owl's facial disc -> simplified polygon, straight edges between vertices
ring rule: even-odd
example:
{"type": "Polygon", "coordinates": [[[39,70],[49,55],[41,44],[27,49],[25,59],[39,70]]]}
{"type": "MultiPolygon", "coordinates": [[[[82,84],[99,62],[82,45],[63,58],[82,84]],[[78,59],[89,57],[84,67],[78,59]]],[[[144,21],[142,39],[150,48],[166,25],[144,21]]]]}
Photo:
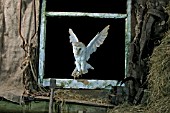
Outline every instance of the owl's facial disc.
{"type": "Polygon", "coordinates": [[[75,42],[77,43],[73,43],[73,50],[74,54],[78,55],[81,54],[82,49],[86,46],[81,42],[75,42]]]}
{"type": "Polygon", "coordinates": [[[74,49],[73,50],[76,55],[79,55],[81,51],[81,47],[74,47],[74,49]]]}
{"type": "Polygon", "coordinates": [[[77,49],[77,53],[76,51],[77,55],[80,54],[81,48],[79,46],[77,49]]]}

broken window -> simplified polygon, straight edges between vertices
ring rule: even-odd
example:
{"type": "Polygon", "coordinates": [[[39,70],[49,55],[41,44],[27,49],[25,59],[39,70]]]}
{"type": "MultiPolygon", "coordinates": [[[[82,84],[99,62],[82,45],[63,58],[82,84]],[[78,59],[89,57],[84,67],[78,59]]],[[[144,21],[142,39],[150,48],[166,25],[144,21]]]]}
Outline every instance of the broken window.
{"type": "Polygon", "coordinates": [[[117,80],[123,79],[126,75],[126,69],[127,47],[127,42],[129,42],[130,36],[130,15],[126,15],[131,12],[128,3],[130,0],[107,0],[104,2],[100,1],[96,2],[88,1],[69,1],[65,2],[58,0],[42,0],[41,17],[40,39],[39,68],[39,83],[45,86],[49,86],[51,77],[56,79],[57,86],[60,86],[64,88],[86,88],[90,89],[99,88],[105,88],[109,86],[114,86],[117,82],[117,80]],[[76,80],[71,76],[71,74],[75,67],[73,54],[72,50],[72,46],[69,41],[69,36],[68,29],[72,28],[79,39],[87,45],[91,39],[107,25],[110,25],[108,36],[102,46],[98,48],[96,52],[92,54],[88,62],[94,67],[94,70],[89,70],[89,72],[76,80]],[[83,83],[80,79],[84,79],[88,82],[83,83]]]}

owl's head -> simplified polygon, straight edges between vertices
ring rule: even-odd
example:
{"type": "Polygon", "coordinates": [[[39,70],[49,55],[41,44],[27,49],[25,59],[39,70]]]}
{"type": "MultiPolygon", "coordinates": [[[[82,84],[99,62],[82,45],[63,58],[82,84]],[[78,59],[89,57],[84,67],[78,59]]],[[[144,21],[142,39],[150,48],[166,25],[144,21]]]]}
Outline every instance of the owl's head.
{"type": "Polygon", "coordinates": [[[84,46],[86,45],[81,42],[76,42],[72,43],[74,45],[72,46],[81,47],[86,47],[84,46]]]}
{"type": "Polygon", "coordinates": [[[74,42],[73,44],[72,42],[73,48],[73,53],[76,55],[80,55],[85,49],[85,45],[81,42],[74,42]]]}

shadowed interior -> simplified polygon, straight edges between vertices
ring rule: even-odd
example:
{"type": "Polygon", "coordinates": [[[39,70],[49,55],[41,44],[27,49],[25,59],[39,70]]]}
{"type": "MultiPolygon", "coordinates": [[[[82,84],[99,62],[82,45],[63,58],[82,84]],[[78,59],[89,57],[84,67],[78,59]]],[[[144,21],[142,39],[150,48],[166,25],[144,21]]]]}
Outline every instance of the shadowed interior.
{"type": "Polygon", "coordinates": [[[81,77],[80,78],[84,79],[88,79],[111,80],[119,80],[123,78],[124,78],[125,63],[124,58],[125,60],[125,20],[123,19],[104,19],[100,18],[80,17],[47,17],[47,30],[46,34],[45,65],[45,74],[44,78],[50,78],[73,79],[72,75],[71,74],[75,67],[74,62],[74,58],[72,50],[72,46],[70,42],[69,41],[69,37],[68,28],[72,28],[74,32],[77,36],[81,42],[85,43],[85,45],[87,45],[93,37],[105,27],[105,26],[110,25],[110,28],[108,32],[108,36],[102,45],[98,48],[97,47],[97,51],[92,54],[91,57],[88,62],[90,64],[94,67],[94,70],[89,70],[89,72],[81,77]]]}
{"type": "Polygon", "coordinates": [[[122,13],[126,14],[126,1],[128,0],[104,0],[106,1],[98,0],[97,2],[94,0],[70,0],[66,1],[62,0],[47,0],[47,11],[51,11],[64,12],[83,12],[100,13],[122,13]]]}

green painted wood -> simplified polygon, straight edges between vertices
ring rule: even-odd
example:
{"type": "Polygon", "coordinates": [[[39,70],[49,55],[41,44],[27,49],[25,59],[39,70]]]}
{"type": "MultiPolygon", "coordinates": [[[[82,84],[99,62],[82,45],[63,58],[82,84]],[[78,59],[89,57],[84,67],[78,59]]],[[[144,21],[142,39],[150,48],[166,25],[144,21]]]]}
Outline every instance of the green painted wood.
{"type": "Polygon", "coordinates": [[[49,102],[43,101],[34,101],[28,102],[23,105],[22,105],[15,103],[4,100],[1,100],[0,103],[0,113],[48,113],[48,106],[49,102]]]}
{"type": "Polygon", "coordinates": [[[108,107],[101,107],[86,105],[78,104],[66,103],[68,104],[59,105],[59,108],[58,106],[60,113],[107,113],[108,107]]]}
{"type": "MultiPolygon", "coordinates": [[[[1,100],[0,103],[0,113],[48,113],[49,111],[49,102],[45,100],[37,101],[33,101],[27,102],[23,105],[22,105],[5,100],[1,100]]],[[[107,110],[109,107],[94,106],[81,104],[73,103],[60,103],[54,102],[53,111],[53,113],[107,113],[107,110]]]]}

